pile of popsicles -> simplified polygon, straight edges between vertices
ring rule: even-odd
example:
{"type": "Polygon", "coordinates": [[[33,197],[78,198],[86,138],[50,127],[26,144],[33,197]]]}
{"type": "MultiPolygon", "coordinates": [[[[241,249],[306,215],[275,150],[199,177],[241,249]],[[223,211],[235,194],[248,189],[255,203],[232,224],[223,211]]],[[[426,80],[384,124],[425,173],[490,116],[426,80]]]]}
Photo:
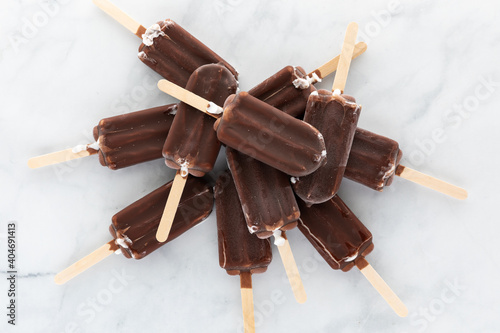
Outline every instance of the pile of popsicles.
{"type": "Polygon", "coordinates": [[[396,175],[460,199],[466,199],[465,190],[400,165],[402,154],[398,142],[357,127],[361,109],[354,98],[343,94],[351,61],[367,49],[364,43],[356,43],[357,24],[351,22],[347,29],[341,54],[309,74],[301,67],[287,66],[247,92],[240,92],[237,79],[238,73],[231,65],[169,18],[146,29],[106,0],[94,0],[95,4],[143,40],[138,55],[140,60],[165,78],[158,83],[159,89],[179,99],[178,103],[102,119],[93,131],[96,142],[33,158],[27,163],[34,168],[97,154],[102,165],[114,170],[164,157],[167,166],[177,171],[174,179],[120,211],[112,219],[110,231],[114,239],[58,274],[54,279],[61,285],[112,253],[120,250],[127,258],[141,259],[203,221],[210,215],[215,200],[220,265],[230,275],[240,275],[244,325],[246,332],[254,332],[253,303],[251,274],[265,272],[272,259],[271,236],[278,249],[295,297],[300,304],[306,301],[306,294],[285,232],[298,228],[332,268],[347,271],[357,266],[399,316],[406,316],[408,312],[405,306],[364,258],[374,249],[371,233],[336,194],[344,177],[379,191],[390,185],[396,175]],[[229,170],[223,171],[213,185],[202,177],[213,170],[221,145],[225,145],[229,170]],[[336,71],[335,80],[331,91],[315,89],[314,84],[336,71]]]}

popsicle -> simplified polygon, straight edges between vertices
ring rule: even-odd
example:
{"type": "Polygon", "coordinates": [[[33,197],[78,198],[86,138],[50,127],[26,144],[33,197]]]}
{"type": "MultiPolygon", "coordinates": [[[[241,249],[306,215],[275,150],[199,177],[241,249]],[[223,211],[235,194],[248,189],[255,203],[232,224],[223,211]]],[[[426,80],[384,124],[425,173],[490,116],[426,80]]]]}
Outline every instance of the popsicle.
{"type": "Polygon", "coordinates": [[[252,274],[265,272],[272,259],[272,253],[269,240],[258,238],[248,232],[244,214],[241,207],[233,180],[229,172],[225,172],[217,179],[214,192],[217,218],[218,245],[219,253],[219,263],[221,267],[226,270],[229,275],[240,275],[241,292],[243,313],[245,332],[255,332],[254,310],[252,286],[252,274]]]}
{"type": "Polygon", "coordinates": [[[228,147],[226,151],[228,164],[234,181],[235,187],[247,225],[248,231],[260,238],[264,239],[274,236],[283,263],[296,300],[300,303],[304,303],[307,297],[289,242],[284,232],[296,227],[300,212],[287,176],[281,172],[233,149],[228,147]]]}
{"type": "Polygon", "coordinates": [[[100,164],[114,170],[123,168],[162,157],[162,148],[177,110],[177,104],[172,104],[102,119],[93,130],[93,135],[96,142],[91,144],[77,146],[61,151],[32,158],[28,162],[29,168],[37,168],[92,155],[98,154],[100,164]]]}
{"type": "Polygon", "coordinates": [[[223,108],[216,104],[198,96],[166,80],[161,80],[158,84],[159,89],[209,115],[218,119],[214,125],[219,140],[224,144],[292,176],[299,177],[312,173],[325,162],[326,151],[322,135],[316,128],[281,111],[257,99],[246,92],[242,92],[229,96],[226,100],[223,108]]]}
{"type": "MultiPolygon", "coordinates": [[[[178,170],[174,182],[174,188],[165,208],[165,213],[159,226],[157,238],[161,242],[166,240],[173,220],[176,213],[176,209],[183,185],[189,174],[199,177],[212,170],[217,158],[220,148],[220,143],[213,128],[215,119],[206,116],[187,104],[180,102],[177,113],[163,147],[163,155],[168,167],[178,170]]],[[[227,97],[237,91],[238,83],[234,76],[227,68],[220,64],[208,64],[200,67],[193,72],[186,86],[187,90],[218,103],[222,104],[227,97]]]]}
{"type": "Polygon", "coordinates": [[[172,182],[165,184],[122,210],[112,217],[112,223],[109,229],[114,239],[87,256],[56,275],[55,280],[56,284],[63,284],[119,249],[126,258],[141,259],[200,223],[211,214],[213,203],[213,190],[202,178],[190,178],[183,193],[177,214],[167,241],[163,243],[158,242],[155,237],[157,228],[162,214],[165,203],[172,187],[172,182]]]}
{"type": "Polygon", "coordinates": [[[138,56],[141,61],[167,79],[183,87],[186,85],[192,72],[202,65],[216,63],[221,63],[232,72],[236,78],[239,73],[227,62],[175,22],[169,19],[154,24],[147,29],[138,23],[107,0],[93,0],[94,4],[100,8],[134,34],[144,41],[140,46],[138,56]]]}
{"type": "Polygon", "coordinates": [[[358,29],[357,23],[350,23],[347,29],[342,50],[341,57],[332,89],[333,93],[325,90],[320,90],[312,93],[309,97],[305,112],[304,121],[316,127],[323,134],[327,150],[327,162],[313,173],[305,177],[291,178],[295,193],[309,205],[322,203],[333,197],[339,189],[343,176],[357,125],[361,109],[355,102],[354,98],[342,94],[344,89],[351,60],[358,29]]]}
{"type": "Polygon", "coordinates": [[[298,227],[304,235],[332,268],[347,272],[355,266],[359,269],[398,315],[404,317],[408,314],[408,310],[398,297],[375,271],[365,258],[373,249],[372,236],[370,232],[337,195],[325,203],[309,206],[299,199],[301,214],[298,227]]]}
{"type": "MultiPolygon", "coordinates": [[[[320,82],[322,79],[336,71],[340,57],[340,54],[307,75],[305,71],[302,67],[287,66],[282,69],[247,92],[251,95],[294,117],[302,118],[305,111],[308,98],[310,94],[316,90],[313,84],[320,82]]],[[[363,41],[356,44],[352,57],[354,59],[366,51],[367,46],[363,41]]]]}
{"type": "Polygon", "coordinates": [[[277,231],[281,230],[286,231],[296,227],[300,212],[287,175],[234,149],[228,147],[226,150],[226,158],[234,180],[239,198],[242,204],[242,208],[246,219],[249,232],[263,239],[271,237],[277,231]]]}
{"type": "Polygon", "coordinates": [[[461,200],[466,199],[468,195],[466,190],[438,179],[401,165],[400,162],[403,155],[397,142],[388,138],[360,128],[358,128],[355,135],[344,175],[345,177],[378,191],[382,191],[386,186],[390,186],[395,176],[399,176],[419,184],[461,200]]]}
{"type": "Polygon", "coordinates": [[[344,176],[347,178],[362,184],[375,190],[381,191],[392,183],[396,169],[402,157],[402,152],[399,148],[399,144],[393,140],[357,127],[355,134],[344,176]]]}

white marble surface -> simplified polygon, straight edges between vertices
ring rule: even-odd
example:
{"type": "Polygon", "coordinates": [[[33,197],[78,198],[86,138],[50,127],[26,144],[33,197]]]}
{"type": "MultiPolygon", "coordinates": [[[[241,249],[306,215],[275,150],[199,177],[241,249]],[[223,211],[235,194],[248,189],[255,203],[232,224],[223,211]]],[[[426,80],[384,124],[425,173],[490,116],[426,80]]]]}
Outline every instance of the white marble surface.
{"type": "MultiPolygon", "coordinates": [[[[254,277],[257,332],[498,332],[500,255],[496,245],[500,231],[498,216],[500,72],[498,57],[500,53],[500,4],[496,1],[401,1],[391,16],[386,16],[394,1],[244,1],[240,0],[194,1],[116,0],[117,4],[146,26],[165,17],[172,18],[239,69],[241,89],[248,89],[287,64],[301,65],[310,71],[338,53],[348,21],[360,22],[361,39],[368,42],[369,50],[352,64],[347,90],[364,106],[360,126],[398,140],[406,154],[402,163],[467,188],[471,196],[465,201],[455,200],[399,179],[382,194],[345,180],[340,194],[372,232],[376,246],[368,259],[406,303],[411,315],[403,319],[396,316],[357,270],[346,273],[331,270],[298,230],[289,234],[309,298],[305,305],[295,303],[277,252],[268,272],[254,277]]],[[[93,126],[103,117],[173,102],[153,86],[159,77],[136,58],[139,40],[95,7],[91,1],[1,1],[0,5],[0,140],[3,144],[0,166],[1,191],[0,212],[0,332],[241,332],[242,321],[238,278],[229,276],[218,265],[215,217],[143,260],[134,262],[114,255],[64,286],[53,284],[54,274],[111,239],[107,229],[113,214],[174,176],[160,160],[114,172],[102,167],[94,157],[55,167],[31,170],[25,165],[29,157],[87,142],[93,126]],[[18,317],[15,329],[6,323],[7,288],[5,235],[8,221],[18,222],[18,317]],[[27,23],[35,20],[39,27],[30,30],[27,23]],[[124,281],[115,278],[123,273],[124,281]]],[[[216,170],[223,170],[225,163],[221,157],[216,170]]],[[[329,77],[322,87],[332,85],[329,77]]]]}

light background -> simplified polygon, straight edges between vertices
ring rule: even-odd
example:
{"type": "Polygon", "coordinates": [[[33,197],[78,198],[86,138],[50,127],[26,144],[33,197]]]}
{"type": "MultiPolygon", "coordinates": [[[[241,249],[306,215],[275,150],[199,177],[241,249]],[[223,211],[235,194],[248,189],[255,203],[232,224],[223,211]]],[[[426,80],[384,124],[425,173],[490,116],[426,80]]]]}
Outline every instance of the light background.
{"type": "MultiPolygon", "coordinates": [[[[184,1],[114,1],[144,26],[170,17],[240,70],[240,87],[245,91],[286,65],[299,65],[310,71],[339,53],[346,25],[352,20],[360,23],[360,39],[368,43],[368,51],[353,62],[346,90],[364,106],[359,126],[398,140],[405,154],[401,163],[467,188],[471,196],[465,201],[455,200],[397,178],[382,194],[345,180],[339,194],[373,233],[375,249],[367,259],[406,303],[411,313],[405,320],[396,316],[357,270],[346,273],[331,270],[298,230],[288,233],[309,298],[305,305],[295,303],[276,249],[268,273],[254,276],[254,295],[258,332],[497,332],[500,257],[497,245],[500,229],[498,217],[500,67],[500,4],[496,1],[289,1],[196,0],[184,1]]],[[[218,265],[215,216],[140,262],[114,255],[64,286],[53,284],[54,274],[111,239],[107,229],[113,214],[172,178],[174,174],[159,160],[114,172],[102,167],[95,157],[37,170],[29,170],[25,162],[33,156],[89,142],[93,126],[104,117],[174,102],[153,86],[160,77],[136,58],[139,40],[88,1],[2,1],[0,3],[0,141],[3,147],[0,168],[1,190],[0,219],[0,332],[241,332],[242,322],[238,277],[230,277],[218,265]],[[5,235],[8,221],[18,222],[18,320],[15,329],[6,324],[7,289],[5,235]],[[118,284],[115,275],[126,274],[126,281],[118,284]],[[30,31],[29,22],[40,25],[30,31]]],[[[219,156],[217,173],[226,168],[223,155],[219,156]]],[[[329,88],[333,80],[330,76],[320,87],[329,88]]]]}

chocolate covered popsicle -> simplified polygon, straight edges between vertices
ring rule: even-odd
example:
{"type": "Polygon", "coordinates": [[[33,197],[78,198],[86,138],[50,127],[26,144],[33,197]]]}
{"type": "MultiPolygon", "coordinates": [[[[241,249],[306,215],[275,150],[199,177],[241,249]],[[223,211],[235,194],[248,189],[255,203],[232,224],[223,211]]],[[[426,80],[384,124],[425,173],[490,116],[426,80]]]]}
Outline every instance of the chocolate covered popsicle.
{"type": "Polygon", "coordinates": [[[237,78],[238,74],[236,70],[228,63],[175,22],[169,19],[159,22],[148,28],[143,36],[143,42],[139,49],[139,59],[144,63],[168,80],[184,87],[187,83],[191,74],[199,67],[208,64],[214,64],[219,63],[224,66],[237,78]]]}
{"type": "Polygon", "coordinates": [[[322,80],[315,72],[312,77],[308,77],[305,71],[302,67],[287,66],[282,69],[255,87],[248,91],[249,94],[289,114],[294,117],[298,117],[304,113],[306,103],[309,96],[316,89],[313,84],[322,80]]]}
{"type": "Polygon", "coordinates": [[[98,154],[101,165],[106,166],[113,170],[119,169],[156,159],[162,158],[162,148],[177,110],[177,103],[153,108],[120,115],[102,119],[93,130],[93,135],[96,142],[91,144],[83,145],[57,152],[32,158],[28,162],[29,168],[36,168],[92,155],[98,154]]]}
{"type": "Polygon", "coordinates": [[[168,242],[176,238],[201,222],[211,214],[213,203],[213,190],[202,178],[190,178],[187,183],[180,202],[178,212],[173,223],[172,230],[167,241],[162,243],[157,241],[155,235],[166,202],[172,187],[172,181],[164,185],[123,209],[112,217],[112,223],[109,229],[114,239],[86,257],[56,275],[55,280],[56,284],[63,284],[114,252],[120,249],[126,258],[142,259],[168,242]]]}
{"type": "Polygon", "coordinates": [[[291,179],[295,193],[303,200],[310,205],[324,202],[328,200],[336,194],[340,186],[344,174],[361,109],[355,102],[354,98],[346,95],[338,95],[325,90],[320,90],[313,93],[309,98],[306,114],[303,120],[316,127],[324,135],[327,152],[327,162],[321,167],[313,173],[305,177],[295,178],[291,179]]]}
{"type": "Polygon", "coordinates": [[[289,177],[284,173],[246,155],[232,148],[227,147],[226,150],[226,155],[229,168],[231,171],[246,220],[249,232],[263,239],[271,237],[276,231],[283,230],[289,230],[295,228],[300,214],[299,208],[289,181],[289,177]]]}
{"type": "Polygon", "coordinates": [[[344,175],[345,177],[378,191],[382,191],[385,186],[389,186],[392,182],[399,164],[402,157],[402,152],[399,148],[399,144],[393,140],[357,127],[355,134],[349,157],[344,175]]]}
{"type": "Polygon", "coordinates": [[[166,80],[160,80],[158,84],[159,89],[177,98],[214,118],[218,118],[214,125],[219,140],[224,144],[277,169],[287,174],[298,177],[312,173],[323,164],[326,156],[326,151],[323,138],[320,132],[312,126],[289,115],[257,99],[246,92],[242,92],[229,96],[224,103],[224,108],[208,100],[190,92],[166,80]]]}
{"type": "Polygon", "coordinates": [[[220,63],[230,70],[236,78],[239,73],[228,63],[218,55],[175,22],[169,19],[154,24],[147,29],[138,23],[107,0],[92,0],[96,5],[134,34],[144,41],[140,46],[138,56],[141,61],[167,79],[183,87],[187,84],[190,76],[197,68],[205,64],[220,63]]]}
{"type": "Polygon", "coordinates": [[[216,208],[219,257],[219,263],[221,267],[226,270],[229,275],[240,275],[242,302],[245,332],[255,332],[255,327],[253,303],[252,282],[251,275],[255,273],[261,273],[265,272],[272,259],[272,253],[269,240],[265,239],[260,239],[249,233],[246,222],[231,174],[225,171],[217,180],[214,191],[216,208]]]}
{"type": "MultiPolygon", "coordinates": [[[[310,94],[316,90],[314,84],[321,81],[322,79],[336,71],[340,57],[341,56],[337,56],[307,75],[305,71],[302,67],[287,66],[282,69],[247,92],[251,95],[294,117],[302,117],[305,111],[308,98],[310,94]]],[[[354,59],[366,51],[367,46],[363,41],[356,44],[352,58],[354,59]]]]}
{"type": "Polygon", "coordinates": [[[249,233],[245,218],[231,173],[226,171],[217,180],[214,191],[217,220],[218,239],[219,249],[219,260],[220,266],[226,270],[229,275],[238,275],[244,272],[255,273],[261,273],[265,272],[272,259],[272,254],[269,240],[261,239],[249,233]]]}
{"type": "Polygon", "coordinates": [[[299,209],[287,176],[284,173],[231,148],[227,147],[226,152],[228,164],[233,178],[237,194],[240,201],[249,232],[263,239],[274,236],[280,255],[296,300],[300,303],[304,303],[307,297],[289,242],[284,232],[293,228],[297,225],[297,220],[300,215],[299,209]]]}
{"type": "Polygon", "coordinates": [[[300,230],[333,269],[339,269],[346,272],[353,268],[355,263],[355,259],[359,257],[364,257],[370,253],[374,247],[372,240],[372,234],[360,221],[337,195],[325,203],[307,207],[306,203],[301,200],[298,200],[301,210],[301,215],[298,226],[300,230]]]}
{"type": "Polygon", "coordinates": [[[217,120],[214,126],[217,132],[217,136],[221,142],[247,155],[273,167],[289,175],[300,177],[310,174],[323,165],[327,154],[322,134],[314,127],[304,122],[292,117],[244,92],[240,92],[229,97],[224,104],[224,112],[222,117],[217,120]]]}
{"type": "Polygon", "coordinates": [[[370,232],[337,195],[325,203],[309,206],[299,199],[301,214],[298,227],[304,235],[332,268],[347,272],[355,266],[359,269],[399,316],[403,317],[408,314],[408,310],[398,297],[374,270],[365,258],[373,249],[372,236],[370,232]]]}
{"type": "MultiPolygon", "coordinates": [[[[163,155],[168,167],[178,170],[177,174],[174,180],[174,187],[173,196],[169,199],[165,208],[165,215],[160,224],[158,231],[158,240],[163,242],[167,239],[171,224],[174,218],[178,201],[182,192],[182,186],[189,174],[199,177],[212,170],[216,161],[221,145],[213,128],[215,121],[213,117],[208,117],[191,106],[181,102],[178,108],[177,113],[163,147],[163,155]]],[[[227,68],[220,64],[210,64],[201,66],[193,72],[186,86],[186,90],[217,103],[222,104],[228,96],[235,93],[238,87],[238,83],[235,77],[227,68]]]]}
{"type": "MultiPolygon", "coordinates": [[[[180,102],[177,113],[163,147],[163,154],[168,167],[178,170],[182,170],[186,173],[199,177],[212,170],[220,149],[220,143],[213,128],[216,119],[205,115],[186,103],[180,102]]],[[[202,66],[194,71],[186,87],[190,91],[217,104],[223,104],[228,96],[235,93],[238,87],[238,83],[232,73],[220,64],[212,64],[202,66]]]]}
{"type": "MultiPolygon", "coordinates": [[[[156,232],[163,209],[166,201],[172,188],[172,182],[169,182],[146,196],[130,205],[119,212],[112,217],[112,223],[109,229],[123,253],[127,258],[141,259],[165,244],[157,241],[155,237],[156,232]]],[[[166,242],[168,242],[176,238],[186,231],[197,225],[210,215],[213,204],[213,191],[206,181],[201,178],[196,178],[192,177],[187,181],[170,234],[166,242]]]]}
{"type": "Polygon", "coordinates": [[[342,94],[346,81],[358,28],[357,23],[351,23],[348,27],[343,46],[341,58],[333,86],[332,92],[324,90],[315,91],[311,94],[307,103],[304,121],[314,126],[323,134],[327,150],[326,163],[313,173],[305,177],[291,179],[295,193],[309,205],[325,202],[336,194],[340,186],[344,173],[355,132],[361,109],[352,97],[342,94]]]}
{"type": "Polygon", "coordinates": [[[356,131],[344,175],[345,177],[378,191],[382,191],[387,186],[391,185],[395,175],[406,179],[461,200],[466,199],[468,195],[466,190],[438,179],[409,168],[400,164],[403,154],[397,142],[388,138],[360,128],[359,127],[356,131]]]}

